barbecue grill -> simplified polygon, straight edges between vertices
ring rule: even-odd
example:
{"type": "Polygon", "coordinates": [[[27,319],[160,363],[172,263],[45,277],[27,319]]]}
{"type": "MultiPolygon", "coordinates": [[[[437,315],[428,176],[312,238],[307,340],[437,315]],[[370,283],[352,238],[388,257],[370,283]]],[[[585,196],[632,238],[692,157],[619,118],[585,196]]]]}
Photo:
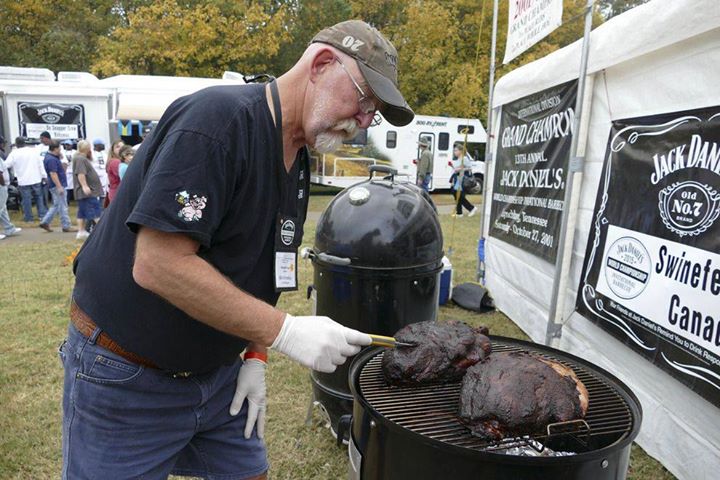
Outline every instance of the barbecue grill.
{"type": "Polygon", "coordinates": [[[544,432],[492,442],[474,436],[457,418],[460,382],[406,387],[388,386],[380,369],[383,349],[374,348],[364,351],[355,358],[350,370],[350,384],[354,399],[349,454],[351,479],[411,479],[415,480],[449,478],[526,479],[624,479],[627,473],[631,443],[639,432],[642,416],[640,404],[632,392],[621,382],[607,372],[577,357],[545,346],[510,338],[491,336],[493,351],[526,351],[571,367],[589,391],[589,406],[584,420],[548,425],[544,432]]]}
{"type": "MultiPolygon", "coordinates": [[[[439,277],[442,266],[442,233],[437,213],[426,192],[409,183],[395,180],[393,169],[383,166],[371,166],[369,179],[344,190],[330,203],[319,219],[313,249],[306,251],[314,266],[314,280],[315,314],[327,316],[350,328],[382,335],[391,335],[409,323],[436,320],[439,295],[439,277]],[[375,171],[390,174],[384,178],[372,177],[375,171]]],[[[313,403],[320,406],[328,418],[333,434],[344,438],[346,424],[340,425],[340,420],[344,415],[349,421],[353,400],[348,383],[349,361],[332,373],[312,372],[313,403]]]]}

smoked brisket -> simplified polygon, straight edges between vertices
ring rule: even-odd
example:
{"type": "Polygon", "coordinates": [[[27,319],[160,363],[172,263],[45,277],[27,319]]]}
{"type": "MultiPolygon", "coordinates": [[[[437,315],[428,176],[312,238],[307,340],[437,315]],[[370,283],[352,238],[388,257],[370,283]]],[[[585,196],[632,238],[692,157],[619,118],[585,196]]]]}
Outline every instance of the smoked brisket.
{"type": "Polygon", "coordinates": [[[462,382],[459,401],[459,418],[471,431],[473,435],[490,440],[500,440],[504,438],[544,432],[548,424],[584,418],[589,400],[586,388],[571,369],[556,362],[540,358],[525,352],[496,352],[483,361],[469,368],[462,382]]]}
{"type": "Polygon", "coordinates": [[[413,344],[413,347],[401,347],[385,350],[382,362],[383,373],[388,383],[394,385],[413,385],[437,381],[448,382],[461,379],[468,368],[487,357],[492,352],[487,327],[474,328],[462,322],[452,321],[447,323],[429,322],[421,322],[408,325],[399,330],[395,335],[396,340],[413,344]]]}

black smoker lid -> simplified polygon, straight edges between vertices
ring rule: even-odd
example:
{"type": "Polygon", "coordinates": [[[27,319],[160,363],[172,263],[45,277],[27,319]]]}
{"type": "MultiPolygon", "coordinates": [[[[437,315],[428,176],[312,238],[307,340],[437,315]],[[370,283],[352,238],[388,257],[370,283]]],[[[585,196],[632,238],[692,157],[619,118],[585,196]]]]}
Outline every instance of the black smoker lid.
{"type": "Polygon", "coordinates": [[[394,176],[385,179],[373,178],[349,187],[338,194],[323,212],[318,222],[313,252],[350,260],[350,267],[376,268],[380,269],[409,268],[437,264],[443,258],[443,237],[438,215],[430,199],[414,185],[397,181],[394,176]]]}

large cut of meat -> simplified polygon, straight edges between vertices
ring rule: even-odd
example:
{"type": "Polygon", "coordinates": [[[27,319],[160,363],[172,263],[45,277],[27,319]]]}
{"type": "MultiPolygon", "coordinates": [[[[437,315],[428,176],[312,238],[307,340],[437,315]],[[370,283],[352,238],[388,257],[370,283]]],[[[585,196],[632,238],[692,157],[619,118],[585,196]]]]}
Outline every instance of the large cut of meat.
{"type": "Polygon", "coordinates": [[[487,357],[492,352],[487,327],[474,328],[462,322],[453,321],[448,323],[428,322],[421,322],[408,325],[399,330],[395,335],[396,340],[413,344],[413,347],[399,347],[385,351],[382,362],[383,373],[388,383],[395,385],[413,385],[436,381],[447,382],[460,379],[468,368],[487,357]]]}
{"type": "Polygon", "coordinates": [[[507,437],[544,432],[548,424],[584,418],[589,400],[586,388],[571,369],[556,362],[540,358],[525,352],[495,352],[484,361],[469,368],[462,382],[459,403],[459,419],[468,426],[474,435],[491,440],[498,440],[507,437]]]}

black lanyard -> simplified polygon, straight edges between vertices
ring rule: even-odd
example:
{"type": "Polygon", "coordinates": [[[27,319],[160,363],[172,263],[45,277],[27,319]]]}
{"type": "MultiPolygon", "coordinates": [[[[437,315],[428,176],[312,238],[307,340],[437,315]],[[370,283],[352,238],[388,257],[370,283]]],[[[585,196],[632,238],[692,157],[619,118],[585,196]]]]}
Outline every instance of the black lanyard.
{"type": "Polygon", "coordinates": [[[274,243],[275,257],[275,291],[297,290],[297,250],[300,245],[303,233],[303,224],[306,217],[309,189],[309,156],[306,148],[301,149],[297,154],[290,173],[286,171],[284,159],[284,150],[282,134],[282,117],[280,101],[277,85],[274,80],[270,85],[275,117],[277,151],[276,168],[277,183],[280,199],[275,229],[275,239],[274,243]]]}

